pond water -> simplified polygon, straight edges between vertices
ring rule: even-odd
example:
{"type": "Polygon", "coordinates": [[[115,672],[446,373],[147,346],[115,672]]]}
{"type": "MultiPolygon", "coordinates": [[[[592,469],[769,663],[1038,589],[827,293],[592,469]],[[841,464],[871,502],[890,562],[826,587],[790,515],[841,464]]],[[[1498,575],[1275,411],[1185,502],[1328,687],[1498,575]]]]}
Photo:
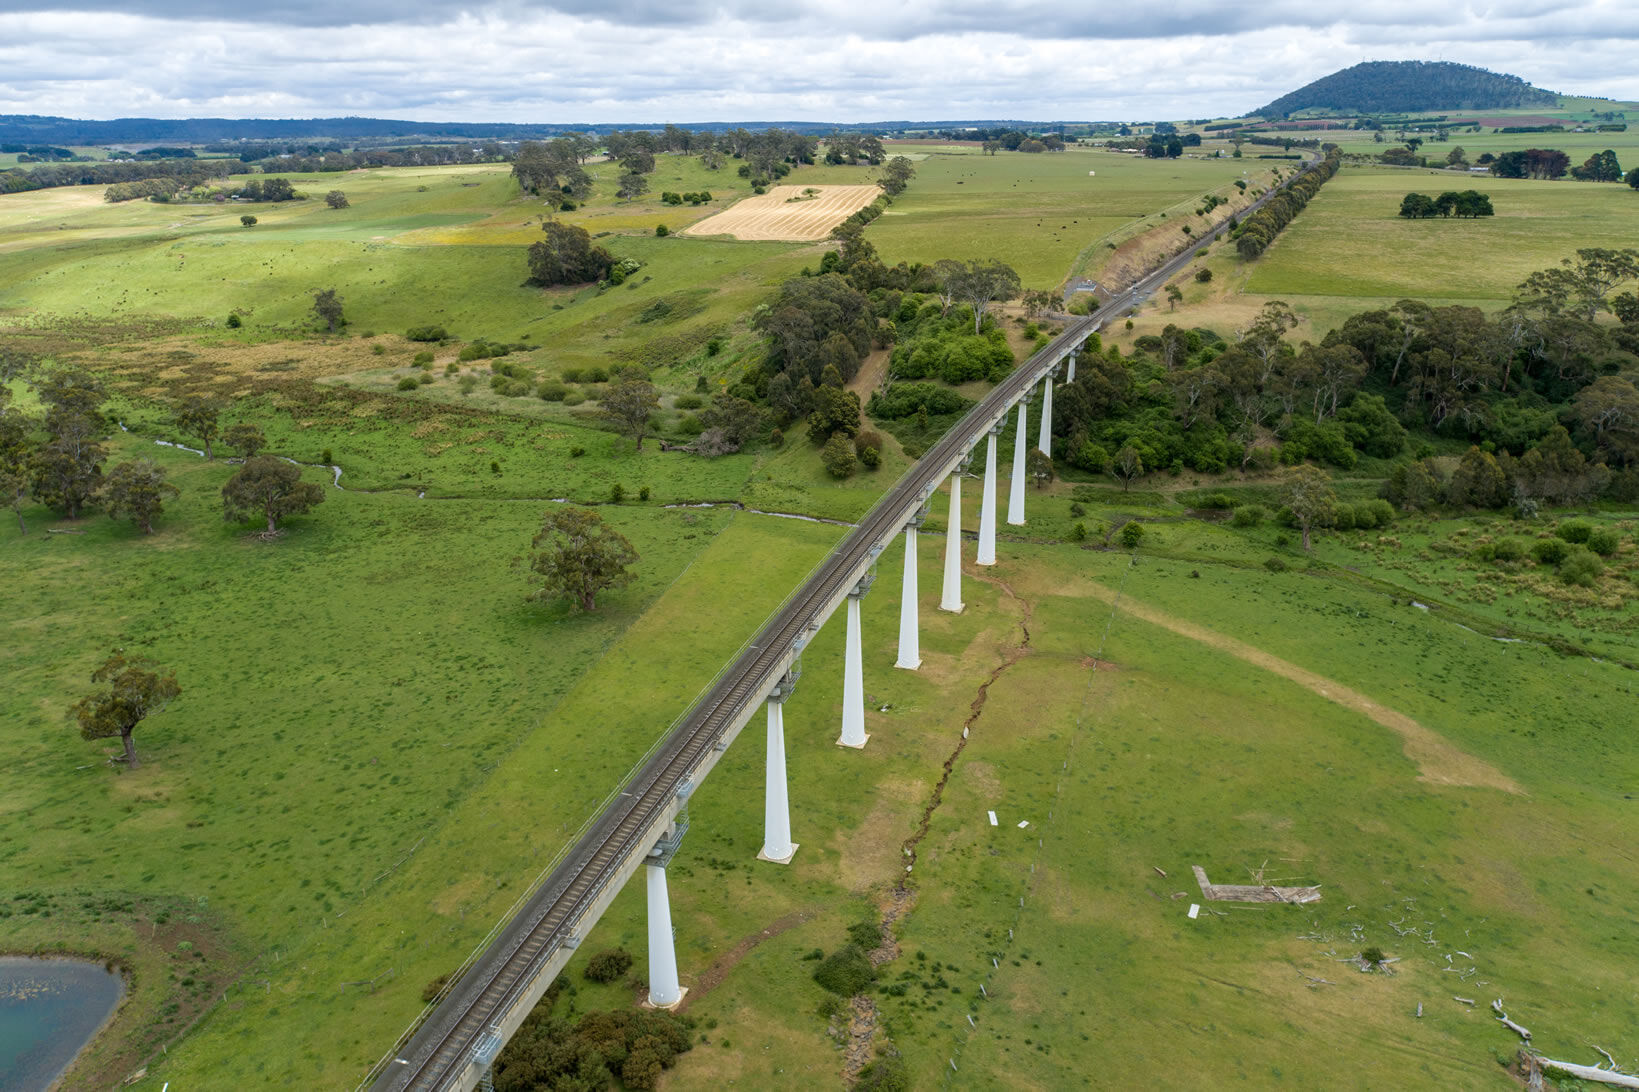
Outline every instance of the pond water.
{"type": "Polygon", "coordinates": [[[100,964],[79,960],[0,956],[0,1089],[34,1092],[48,1087],[103,1024],[124,993],[123,979],[100,964]]]}

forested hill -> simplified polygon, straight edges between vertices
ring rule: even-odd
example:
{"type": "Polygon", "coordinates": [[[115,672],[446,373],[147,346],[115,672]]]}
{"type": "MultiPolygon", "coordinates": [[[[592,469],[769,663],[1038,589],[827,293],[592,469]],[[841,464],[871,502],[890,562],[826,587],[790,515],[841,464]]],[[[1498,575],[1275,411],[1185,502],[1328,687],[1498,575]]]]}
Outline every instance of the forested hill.
{"type": "Polygon", "coordinates": [[[1492,72],[1482,68],[1449,62],[1381,61],[1360,63],[1315,81],[1251,113],[1265,117],[1281,117],[1306,109],[1327,109],[1354,113],[1386,113],[1558,106],[1558,94],[1535,87],[1516,76],[1492,72]]]}

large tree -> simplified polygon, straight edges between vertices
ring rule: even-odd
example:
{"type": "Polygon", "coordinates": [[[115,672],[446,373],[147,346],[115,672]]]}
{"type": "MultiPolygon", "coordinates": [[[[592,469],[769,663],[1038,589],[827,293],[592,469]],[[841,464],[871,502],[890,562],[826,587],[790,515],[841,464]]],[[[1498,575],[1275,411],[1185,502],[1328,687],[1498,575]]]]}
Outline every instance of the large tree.
{"type": "Polygon", "coordinates": [[[140,766],[132,735],[135,728],[146,718],[161,711],[182,692],[174,672],[167,672],[151,660],[116,651],[91,676],[93,682],[109,684],[87,695],[71,708],[84,739],[93,740],[118,736],[124,745],[124,760],[132,770],[140,766]]]}
{"type": "Polygon", "coordinates": [[[343,302],[333,287],[317,292],[314,297],[313,311],[320,320],[326,323],[328,332],[335,333],[338,327],[345,323],[343,312],[343,302]]]}
{"type": "Polygon", "coordinates": [[[635,577],[627,568],[640,558],[626,538],[605,524],[595,511],[580,508],[562,507],[548,510],[540,530],[534,537],[528,563],[530,569],[542,578],[543,584],[528,598],[542,600],[563,598],[588,611],[595,609],[595,598],[601,591],[626,585],[635,577]]]}
{"type": "Polygon", "coordinates": [[[301,468],[271,456],[258,456],[246,460],[244,466],[223,486],[224,518],[230,522],[241,522],[254,517],[265,517],[267,534],[276,532],[278,520],[291,515],[303,514],[324,500],[323,491],[317,484],[301,481],[301,468]]]}
{"type": "Polygon", "coordinates": [[[889,159],[883,166],[881,176],[876,184],[887,194],[893,196],[902,193],[915,173],[914,165],[906,156],[896,156],[889,159]]]}
{"type": "Polygon", "coordinates": [[[55,409],[47,416],[52,439],[32,452],[28,464],[31,491],[35,497],[48,506],[60,509],[71,519],[77,519],[82,509],[96,493],[102,479],[102,464],[107,452],[100,442],[100,426],[96,420],[82,416],[60,417],[55,409]]]}
{"type": "Polygon", "coordinates": [[[541,285],[580,284],[601,280],[607,275],[615,260],[603,247],[593,245],[590,234],[583,228],[548,219],[543,225],[544,238],[528,248],[528,263],[532,281],[541,285]]]}
{"type": "Polygon", "coordinates": [[[1311,536],[1312,527],[1329,525],[1336,515],[1337,497],[1331,485],[1331,478],[1324,470],[1309,464],[1301,464],[1288,470],[1283,483],[1284,497],[1301,530],[1304,551],[1312,551],[1311,536]]]}
{"type": "Polygon", "coordinates": [[[266,439],[261,429],[254,424],[240,423],[229,427],[223,434],[223,442],[231,448],[238,451],[247,459],[254,457],[267,446],[266,439]]]}
{"type": "Polygon", "coordinates": [[[655,387],[646,380],[635,376],[623,376],[599,399],[599,414],[617,425],[620,431],[634,437],[636,450],[640,450],[652,416],[659,407],[659,400],[655,387]]]}
{"type": "Polygon", "coordinates": [[[1022,285],[1017,272],[1009,266],[996,259],[966,263],[954,263],[942,270],[944,280],[942,290],[954,298],[970,304],[974,311],[975,334],[980,333],[986,310],[994,303],[1014,299],[1021,293],[1022,285]]]}
{"type": "Polygon", "coordinates": [[[175,424],[185,435],[196,436],[202,441],[207,459],[214,459],[212,442],[219,434],[219,406],[208,399],[196,396],[187,399],[176,412],[175,424]]]}
{"type": "Polygon", "coordinates": [[[112,519],[128,515],[145,534],[153,534],[153,519],[163,512],[163,502],[167,497],[174,498],[180,494],[178,488],[166,481],[164,470],[148,459],[138,459],[119,464],[106,475],[99,493],[104,509],[112,519]]]}

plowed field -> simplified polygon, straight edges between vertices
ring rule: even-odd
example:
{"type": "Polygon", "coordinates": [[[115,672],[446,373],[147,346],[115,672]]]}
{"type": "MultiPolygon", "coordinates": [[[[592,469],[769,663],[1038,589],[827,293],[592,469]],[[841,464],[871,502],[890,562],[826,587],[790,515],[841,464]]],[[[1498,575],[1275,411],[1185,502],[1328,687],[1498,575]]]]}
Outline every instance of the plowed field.
{"type": "Polygon", "coordinates": [[[824,239],[835,226],[854,212],[872,202],[882,192],[876,185],[830,185],[810,187],[794,185],[775,186],[767,193],[742,200],[728,209],[692,225],[680,233],[693,236],[730,235],[743,240],[775,240],[808,241],[824,239]],[[818,190],[817,196],[802,198],[808,189],[818,190]]]}

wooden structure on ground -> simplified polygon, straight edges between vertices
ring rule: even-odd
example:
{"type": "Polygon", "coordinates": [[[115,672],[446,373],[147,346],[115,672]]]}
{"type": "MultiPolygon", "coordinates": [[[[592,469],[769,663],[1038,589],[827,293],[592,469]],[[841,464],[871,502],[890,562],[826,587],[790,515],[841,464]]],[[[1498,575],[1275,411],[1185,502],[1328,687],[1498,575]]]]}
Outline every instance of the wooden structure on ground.
{"type": "Polygon", "coordinates": [[[1321,897],[1319,885],[1304,887],[1283,887],[1265,884],[1253,885],[1215,885],[1210,882],[1203,868],[1199,866],[1191,866],[1205,900],[1213,901],[1303,904],[1319,901],[1321,897]]]}

